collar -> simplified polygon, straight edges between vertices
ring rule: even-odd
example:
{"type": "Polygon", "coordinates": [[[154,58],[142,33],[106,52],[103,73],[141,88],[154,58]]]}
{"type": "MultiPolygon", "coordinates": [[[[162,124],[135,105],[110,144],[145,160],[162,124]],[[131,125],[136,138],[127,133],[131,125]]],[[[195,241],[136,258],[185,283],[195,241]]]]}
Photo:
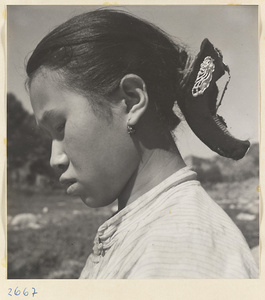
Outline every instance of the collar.
{"type": "Polygon", "coordinates": [[[158,196],[166,191],[171,188],[184,182],[192,180],[196,180],[197,174],[188,167],[184,167],[167,178],[159,184],[144,194],[124,208],[116,214],[101,225],[98,230],[94,241],[94,245],[93,250],[95,255],[99,255],[103,254],[114,244],[116,240],[118,235],[122,234],[122,232],[127,233],[126,228],[131,227],[133,223],[138,221],[139,218],[142,218],[141,212],[145,210],[158,196]]]}

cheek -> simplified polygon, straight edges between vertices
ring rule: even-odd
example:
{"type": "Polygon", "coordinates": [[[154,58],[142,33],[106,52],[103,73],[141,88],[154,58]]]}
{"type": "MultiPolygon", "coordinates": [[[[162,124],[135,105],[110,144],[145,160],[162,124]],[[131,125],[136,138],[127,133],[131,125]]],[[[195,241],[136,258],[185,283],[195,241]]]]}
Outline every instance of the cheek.
{"type": "Polygon", "coordinates": [[[66,128],[65,141],[66,151],[72,166],[82,182],[102,190],[102,184],[104,189],[117,195],[127,182],[138,165],[139,161],[138,155],[134,145],[130,137],[127,133],[126,129],[121,126],[109,125],[102,122],[95,122],[88,124],[75,124],[66,128]]]}
{"type": "Polygon", "coordinates": [[[90,161],[92,161],[92,155],[95,150],[96,141],[93,132],[90,127],[86,124],[78,123],[77,122],[73,123],[69,122],[66,127],[65,130],[64,142],[65,148],[66,153],[72,165],[77,169],[79,169],[90,161]]]}

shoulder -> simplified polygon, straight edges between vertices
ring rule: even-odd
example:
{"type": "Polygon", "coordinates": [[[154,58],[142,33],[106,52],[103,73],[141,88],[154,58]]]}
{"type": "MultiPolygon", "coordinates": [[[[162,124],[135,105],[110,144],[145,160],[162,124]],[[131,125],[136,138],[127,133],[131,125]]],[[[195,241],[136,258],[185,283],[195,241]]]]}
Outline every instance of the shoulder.
{"type": "Polygon", "coordinates": [[[201,187],[196,181],[184,184],[175,189],[169,190],[165,193],[167,197],[159,212],[154,220],[148,224],[148,228],[142,240],[142,254],[132,271],[131,278],[246,278],[253,277],[255,273],[254,263],[244,237],[224,211],[215,203],[201,187]]]}

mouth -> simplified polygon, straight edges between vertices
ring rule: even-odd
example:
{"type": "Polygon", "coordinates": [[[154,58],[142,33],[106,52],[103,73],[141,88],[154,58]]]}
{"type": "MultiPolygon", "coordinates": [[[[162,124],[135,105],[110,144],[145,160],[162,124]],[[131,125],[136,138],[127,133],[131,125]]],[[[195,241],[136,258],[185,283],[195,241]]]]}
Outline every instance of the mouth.
{"type": "Polygon", "coordinates": [[[74,179],[68,179],[63,177],[63,175],[62,175],[59,180],[62,185],[66,188],[66,191],[68,195],[76,196],[80,194],[79,191],[79,187],[78,182],[74,179]]]}
{"type": "Polygon", "coordinates": [[[69,185],[66,191],[68,195],[74,196],[78,196],[80,195],[78,187],[78,183],[76,182],[74,183],[69,185]]]}

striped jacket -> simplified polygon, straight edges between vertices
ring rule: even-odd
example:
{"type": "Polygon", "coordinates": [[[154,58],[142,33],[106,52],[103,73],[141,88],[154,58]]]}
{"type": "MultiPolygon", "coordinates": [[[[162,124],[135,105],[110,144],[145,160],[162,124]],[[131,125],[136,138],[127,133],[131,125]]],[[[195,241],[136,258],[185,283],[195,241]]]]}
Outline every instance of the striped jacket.
{"type": "Polygon", "coordinates": [[[96,278],[101,279],[120,278],[133,278],[137,279],[148,278],[258,278],[258,271],[248,246],[242,234],[225,212],[211,199],[196,179],[196,173],[186,167],[172,175],[105,222],[98,230],[94,244],[93,252],[88,258],[80,278],[96,278]]]}

